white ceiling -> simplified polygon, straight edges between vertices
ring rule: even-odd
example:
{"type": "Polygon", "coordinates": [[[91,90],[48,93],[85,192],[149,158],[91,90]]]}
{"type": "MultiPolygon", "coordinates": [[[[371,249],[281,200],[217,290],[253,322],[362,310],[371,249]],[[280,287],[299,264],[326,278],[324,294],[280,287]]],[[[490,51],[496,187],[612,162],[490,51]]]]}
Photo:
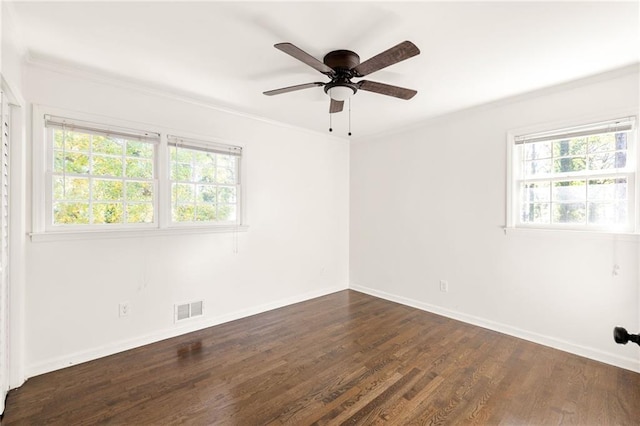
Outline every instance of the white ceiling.
{"type": "MultiPolygon", "coordinates": [[[[329,99],[320,87],[271,97],[263,96],[262,91],[328,79],[322,74],[272,47],[277,42],[291,42],[320,60],[330,50],[347,49],[357,52],[362,61],[406,39],[418,45],[422,54],[370,75],[366,79],[416,89],[419,93],[409,102],[360,90],[352,100],[352,131],[356,137],[391,130],[443,114],[622,67],[640,61],[639,2],[469,2],[280,2],[12,2],[22,44],[32,60],[51,62],[100,73],[204,100],[215,105],[322,132],[327,132],[329,99]]],[[[347,135],[347,107],[344,112],[332,116],[335,136],[347,135]]]]}

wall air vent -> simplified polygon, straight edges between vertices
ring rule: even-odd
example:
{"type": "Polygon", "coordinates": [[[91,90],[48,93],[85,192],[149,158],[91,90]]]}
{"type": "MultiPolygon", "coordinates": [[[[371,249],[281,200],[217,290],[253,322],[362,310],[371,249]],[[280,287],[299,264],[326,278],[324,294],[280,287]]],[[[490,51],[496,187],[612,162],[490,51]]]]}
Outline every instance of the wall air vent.
{"type": "Polygon", "coordinates": [[[189,302],[191,303],[178,304],[174,305],[175,318],[175,322],[176,322],[203,315],[203,301],[189,302]]]}

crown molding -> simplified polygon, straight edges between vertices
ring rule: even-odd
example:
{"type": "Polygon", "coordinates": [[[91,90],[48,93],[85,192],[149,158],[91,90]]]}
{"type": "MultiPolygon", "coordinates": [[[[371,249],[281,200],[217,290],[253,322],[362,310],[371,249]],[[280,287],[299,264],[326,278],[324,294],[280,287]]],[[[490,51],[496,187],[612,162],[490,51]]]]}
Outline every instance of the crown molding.
{"type": "MultiPolygon", "coordinates": [[[[409,125],[400,130],[402,133],[420,129],[433,124],[463,115],[471,113],[475,113],[545,96],[621,77],[628,75],[635,74],[640,75],[640,63],[636,62],[628,65],[599,73],[558,84],[511,96],[457,110],[427,118],[409,125]]],[[[398,129],[382,131],[371,135],[357,137],[353,138],[353,142],[360,143],[370,140],[387,137],[399,134],[398,129]]]]}
{"type": "Polygon", "coordinates": [[[24,58],[26,65],[98,83],[112,86],[144,94],[189,104],[223,113],[261,122],[266,124],[310,134],[334,141],[344,142],[350,140],[334,135],[327,135],[323,133],[302,127],[263,117],[255,114],[237,110],[231,107],[220,105],[220,101],[208,97],[204,97],[158,85],[91,68],[75,63],[65,61],[28,50],[24,58]]]}

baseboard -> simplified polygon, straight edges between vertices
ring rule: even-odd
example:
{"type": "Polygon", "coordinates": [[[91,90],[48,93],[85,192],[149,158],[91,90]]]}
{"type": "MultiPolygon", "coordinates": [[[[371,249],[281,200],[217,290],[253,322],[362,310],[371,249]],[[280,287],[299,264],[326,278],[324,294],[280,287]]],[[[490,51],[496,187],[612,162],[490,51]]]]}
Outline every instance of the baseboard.
{"type": "Polygon", "coordinates": [[[602,351],[598,349],[587,347],[549,336],[539,334],[483,318],[448,309],[409,298],[354,284],[350,284],[349,289],[401,304],[484,328],[564,351],[570,353],[629,370],[640,373],[640,360],[624,357],[602,351]]]}
{"type": "Polygon", "coordinates": [[[347,289],[347,286],[336,286],[319,289],[265,304],[244,309],[220,316],[205,318],[201,320],[192,320],[187,324],[162,330],[137,337],[116,342],[86,350],[43,361],[26,367],[26,378],[32,377],[93,360],[163,340],[243,318],[319,297],[347,289]]]}

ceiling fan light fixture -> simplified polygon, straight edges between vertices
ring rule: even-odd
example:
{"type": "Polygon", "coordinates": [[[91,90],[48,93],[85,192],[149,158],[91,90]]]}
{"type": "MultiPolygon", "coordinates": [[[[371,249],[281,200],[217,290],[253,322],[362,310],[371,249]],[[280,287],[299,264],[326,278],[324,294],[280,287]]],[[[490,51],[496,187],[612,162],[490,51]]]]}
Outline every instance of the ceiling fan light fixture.
{"type": "Polygon", "coordinates": [[[337,85],[332,87],[328,88],[327,93],[333,100],[340,101],[344,101],[348,99],[356,93],[356,89],[350,86],[337,85]]]}

